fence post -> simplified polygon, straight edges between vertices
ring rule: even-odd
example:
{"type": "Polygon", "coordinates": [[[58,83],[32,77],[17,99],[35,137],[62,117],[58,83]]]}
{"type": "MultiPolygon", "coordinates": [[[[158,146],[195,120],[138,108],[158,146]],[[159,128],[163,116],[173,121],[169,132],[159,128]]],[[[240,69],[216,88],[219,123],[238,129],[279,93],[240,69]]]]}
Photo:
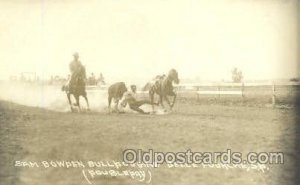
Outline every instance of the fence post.
{"type": "Polygon", "coordinates": [[[275,107],[276,103],[276,95],[275,82],[272,82],[272,106],[275,107]]]}

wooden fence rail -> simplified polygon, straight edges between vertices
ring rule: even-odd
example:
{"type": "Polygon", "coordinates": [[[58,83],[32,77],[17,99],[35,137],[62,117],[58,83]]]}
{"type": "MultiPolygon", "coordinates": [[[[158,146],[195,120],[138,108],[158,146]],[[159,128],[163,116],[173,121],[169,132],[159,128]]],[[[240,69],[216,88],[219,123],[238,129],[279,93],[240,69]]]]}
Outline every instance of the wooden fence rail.
{"type": "Polygon", "coordinates": [[[235,95],[242,96],[243,100],[245,97],[245,87],[265,87],[270,89],[272,98],[272,105],[275,106],[276,104],[276,87],[283,86],[300,86],[300,82],[279,82],[257,83],[253,83],[250,82],[246,83],[197,83],[191,84],[193,83],[187,84],[183,84],[175,85],[175,88],[179,91],[183,91],[183,92],[188,89],[191,90],[191,89],[195,90],[197,95],[198,100],[200,95],[216,95],[220,98],[221,95],[235,95]],[[235,90],[225,90],[224,87],[233,87],[237,89],[235,90]],[[207,87],[211,88],[215,88],[217,90],[200,90],[207,87]]]}

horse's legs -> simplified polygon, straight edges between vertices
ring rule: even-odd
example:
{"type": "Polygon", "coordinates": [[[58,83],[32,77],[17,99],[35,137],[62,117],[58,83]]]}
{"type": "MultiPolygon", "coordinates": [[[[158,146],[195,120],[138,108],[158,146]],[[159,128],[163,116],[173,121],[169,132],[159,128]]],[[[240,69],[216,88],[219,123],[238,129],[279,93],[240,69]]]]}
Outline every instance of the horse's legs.
{"type": "MultiPolygon", "coordinates": [[[[159,105],[159,103],[160,102],[154,103],[154,98],[155,92],[151,91],[149,91],[150,101],[150,103],[152,107],[152,112],[154,112],[154,105],[159,105]]],[[[162,101],[160,101],[161,105],[162,103],[162,101]]]]}
{"type": "Polygon", "coordinates": [[[71,99],[70,95],[72,94],[68,93],[67,92],[67,96],[70,107],[70,108],[73,113],[73,108],[71,99]]]}
{"type": "Polygon", "coordinates": [[[111,106],[112,96],[109,95],[108,98],[108,110],[110,114],[111,112],[111,106]]]}
{"type": "Polygon", "coordinates": [[[170,107],[171,111],[175,103],[176,97],[177,97],[175,93],[173,96],[173,100],[171,104],[169,100],[169,99],[166,95],[165,98],[167,102],[170,107]]]}
{"type": "Polygon", "coordinates": [[[81,112],[80,102],[79,99],[80,97],[79,96],[75,96],[76,102],[77,107],[78,105],[79,112],[81,112]]]}
{"type": "Polygon", "coordinates": [[[150,101],[152,105],[152,110],[154,113],[154,104],[153,106],[154,98],[154,94],[150,91],[149,90],[150,101]]]}
{"type": "Polygon", "coordinates": [[[164,97],[166,100],[170,108],[171,110],[172,108],[172,107],[168,97],[167,96],[166,94],[164,97]]]}
{"type": "Polygon", "coordinates": [[[164,96],[166,100],[169,105],[171,110],[172,110],[173,107],[175,103],[177,95],[177,94],[173,92],[167,95],[169,95],[169,96],[173,96],[173,100],[171,104],[168,97],[166,94],[165,96],[164,96]]]}
{"type": "Polygon", "coordinates": [[[174,95],[173,101],[171,107],[172,109],[174,105],[177,97],[177,94],[175,92],[174,95]]]}
{"type": "Polygon", "coordinates": [[[87,106],[87,110],[90,110],[89,106],[89,102],[87,96],[86,95],[84,96],[87,106]]]}
{"type": "Polygon", "coordinates": [[[115,106],[114,110],[118,113],[119,113],[118,107],[119,103],[119,98],[118,98],[116,99],[115,100],[115,106]]]}
{"type": "MultiPolygon", "coordinates": [[[[164,96],[163,95],[159,95],[159,100],[161,105],[164,110],[165,108],[165,107],[163,103],[163,100],[164,96]]],[[[168,100],[167,99],[167,101],[168,101],[168,100]]]]}

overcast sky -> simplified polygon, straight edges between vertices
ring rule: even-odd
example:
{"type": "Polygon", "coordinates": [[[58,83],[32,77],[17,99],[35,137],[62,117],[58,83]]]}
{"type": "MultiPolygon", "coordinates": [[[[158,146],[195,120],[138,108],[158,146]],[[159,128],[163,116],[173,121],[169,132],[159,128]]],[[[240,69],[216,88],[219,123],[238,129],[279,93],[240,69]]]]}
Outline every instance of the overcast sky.
{"type": "Polygon", "coordinates": [[[0,78],[6,78],[12,74],[16,75],[22,72],[36,72],[40,77],[45,78],[56,74],[65,76],[69,73],[68,66],[74,52],[79,52],[81,61],[86,67],[88,75],[92,72],[96,74],[103,73],[107,81],[127,80],[141,82],[149,79],[158,74],[165,73],[172,68],[177,69],[181,78],[198,78],[202,80],[213,80],[230,79],[230,71],[235,66],[242,70],[246,80],[259,79],[289,78],[296,77],[299,68],[297,61],[299,57],[298,49],[299,17],[299,2],[295,0],[211,0],[204,1],[196,0],[103,0],[95,1],[91,0],[73,1],[48,1],[36,0],[18,1],[0,0],[0,78]]]}

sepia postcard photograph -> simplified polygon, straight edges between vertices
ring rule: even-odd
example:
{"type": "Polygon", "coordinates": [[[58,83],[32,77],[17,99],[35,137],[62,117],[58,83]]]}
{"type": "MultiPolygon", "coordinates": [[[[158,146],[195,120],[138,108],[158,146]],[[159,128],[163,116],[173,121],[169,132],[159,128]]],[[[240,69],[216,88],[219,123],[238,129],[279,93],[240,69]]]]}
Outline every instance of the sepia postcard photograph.
{"type": "Polygon", "coordinates": [[[300,185],[300,0],[294,0],[11,0],[0,0],[0,185],[195,185],[300,185]]]}

